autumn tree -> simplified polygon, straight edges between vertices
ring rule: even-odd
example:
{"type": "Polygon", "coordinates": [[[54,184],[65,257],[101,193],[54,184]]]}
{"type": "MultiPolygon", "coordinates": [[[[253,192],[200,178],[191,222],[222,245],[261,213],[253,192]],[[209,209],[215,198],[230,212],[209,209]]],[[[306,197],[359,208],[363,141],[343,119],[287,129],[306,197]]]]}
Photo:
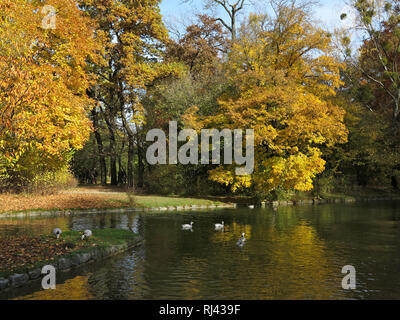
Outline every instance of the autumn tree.
{"type": "MultiPolygon", "coordinates": [[[[216,9],[221,8],[228,17],[228,19],[224,19],[220,17],[214,19],[222,24],[231,35],[231,40],[234,41],[236,40],[238,20],[239,16],[243,11],[248,3],[248,1],[244,0],[235,0],[231,1],[227,0],[204,0],[205,9],[216,9]]],[[[186,2],[193,2],[190,0],[186,0],[186,2]]]]}
{"type": "MultiPolygon", "coordinates": [[[[188,125],[206,128],[255,129],[255,172],[248,176],[237,176],[233,166],[219,166],[210,172],[210,179],[229,186],[235,191],[252,188],[261,197],[279,189],[309,190],[313,188],[313,179],[324,170],[325,163],[319,146],[330,146],[347,141],[347,131],[343,122],[344,110],[332,102],[336,90],[341,84],[339,72],[342,66],[332,55],[331,38],[330,34],[314,25],[308,13],[299,8],[281,5],[273,17],[265,15],[251,15],[240,30],[238,39],[233,45],[227,64],[227,75],[234,86],[233,90],[219,99],[219,109],[214,115],[206,117],[198,117],[194,124],[189,121],[188,125]]],[[[187,115],[189,120],[196,116],[194,107],[187,115]]]]}
{"type": "Polygon", "coordinates": [[[198,23],[187,27],[185,34],[179,39],[170,42],[168,46],[168,50],[165,57],[168,61],[173,61],[181,63],[187,66],[192,77],[195,78],[201,75],[204,77],[209,76],[221,69],[221,59],[228,52],[229,43],[226,32],[224,32],[220,23],[215,21],[215,19],[207,15],[202,14],[197,16],[198,23]]]}
{"type": "MultiPolygon", "coordinates": [[[[381,1],[357,0],[352,3],[353,10],[356,15],[355,25],[352,27],[360,32],[363,38],[363,43],[358,51],[359,55],[354,55],[351,49],[351,38],[345,34],[342,39],[345,50],[343,51],[346,62],[358,70],[364,84],[368,83],[381,91],[384,96],[385,100],[384,104],[390,106],[393,119],[397,120],[400,114],[400,82],[399,57],[400,35],[400,4],[398,0],[390,1],[381,1]]],[[[341,19],[347,19],[347,14],[343,13],[341,19]]]]}
{"type": "MultiPolygon", "coordinates": [[[[171,41],[165,54],[165,61],[180,64],[183,70],[179,77],[165,79],[154,84],[154,86],[148,87],[143,101],[146,117],[146,122],[143,133],[154,128],[160,128],[168,132],[169,121],[177,121],[179,130],[183,129],[184,125],[182,117],[188,109],[194,105],[198,106],[199,112],[204,115],[213,114],[218,107],[217,99],[227,88],[229,84],[224,73],[224,63],[229,45],[229,36],[218,21],[207,15],[197,15],[196,23],[187,27],[186,32],[176,39],[171,41]]],[[[147,167],[146,174],[146,186],[154,192],[166,192],[169,187],[170,192],[197,194],[218,191],[219,186],[215,183],[207,182],[207,167],[194,165],[179,165],[173,166],[147,167]],[[171,181],[176,179],[176,184],[172,185],[171,181]]]]}
{"type": "Polygon", "coordinates": [[[229,44],[226,33],[222,29],[221,25],[212,18],[206,15],[198,15],[198,23],[187,27],[186,32],[181,38],[174,41],[169,42],[164,58],[166,62],[179,64],[182,70],[179,77],[166,79],[149,88],[146,97],[146,103],[147,121],[149,125],[158,128],[168,128],[168,121],[173,120],[180,122],[182,116],[188,108],[197,104],[204,114],[210,113],[215,107],[217,98],[222,92],[226,86],[223,64],[229,44]]]}
{"type": "MultiPolygon", "coordinates": [[[[175,66],[163,63],[162,58],[163,49],[168,40],[168,34],[163,23],[159,8],[159,0],[144,1],[80,0],[80,8],[86,12],[98,23],[99,27],[96,31],[102,40],[105,50],[104,59],[107,64],[94,66],[94,73],[99,76],[99,80],[91,90],[90,94],[98,103],[96,111],[104,120],[107,126],[111,145],[115,145],[116,124],[118,119],[122,126],[128,139],[128,162],[127,166],[128,184],[130,188],[134,188],[134,172],[135,150],[140,164],[143,151],[138,140],[138,132],[143,124],[144,120],[143,108],[141,104],[141,95],[146,91],[146,86],[152,84],[156,79],[166,77],[175,72],[175,66]]],[[[116,159],[114,146],[111,151],[111,171],[112,181],[115,185],[116,168],[115,161],[116,159]]]]}
{"type": "Polygon", "coordinates": [[[47,10],[43,10],[43,1],[1,0],[0,5],[0,174],[3,182],[17,189],[25,185],[37,176],[49,171],[54,172],[66,165],[71,156],[71,151],[82,148],[92,128],[86,116],[91,103],[86,94],[86,90],[90,85],[92,80],[87,73],[88,61],[96,61],[95,51],[101,49],[96,43],[93,34],[94,24],[80,12],[73,0],[50,0],[46,2],[47,10]],[[48,13],[56,14],[56,23],[48,28],[45,20],[48,13]]]}
{"type": "MultiPolygon", "coordinates": [[[[342,51],[344,59],[348,67],[345,74],[346,88],[342,95],[363,108],[354,114],[354,107],[351,111],[359,120],[351,135],[350,144],[354,147],[346,153],[352,161],[352,169],[356,171],[358,182],[364,185],[378,177],[381,183],[390,178],[394,187],[399,187],[398,177],[400,173],[400,159],[398,155],[400,148],[398,141],[400,134],[399,118],[400,112],[400,72],[399,68],[400,58],[400,5],[399,1],[376,1],[358,0],[352,2],[352,9],[355,16],[353,23],[348,30],[341,31],[342,51]],[[361,46],[355,51],[351,39],[351,32],[356,32],[361,36],[362,40],[361,46]]],[[[348,19],[348,13],[344,12],[341,17],[344,20],[348,19]]]]}

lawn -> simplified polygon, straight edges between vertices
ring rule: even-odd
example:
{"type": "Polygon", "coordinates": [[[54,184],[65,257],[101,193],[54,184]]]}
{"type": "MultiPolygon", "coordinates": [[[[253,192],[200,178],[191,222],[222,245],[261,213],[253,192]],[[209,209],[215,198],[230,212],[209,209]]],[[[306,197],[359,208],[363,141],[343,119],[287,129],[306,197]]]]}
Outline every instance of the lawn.
{"type": "Polygon", "coordinates": [[[101,187],[80,187],[62,192],[52,195],[18,194],[0,194],[0,213],[30,211],[38,211],[42,210],[51,211],[79,209],[123,208],[147,208],[176,206],[221,204],[222,202],[215,200],[169,196],[149,195],[127,193],[120,189],[107,188],[101,187]]]}

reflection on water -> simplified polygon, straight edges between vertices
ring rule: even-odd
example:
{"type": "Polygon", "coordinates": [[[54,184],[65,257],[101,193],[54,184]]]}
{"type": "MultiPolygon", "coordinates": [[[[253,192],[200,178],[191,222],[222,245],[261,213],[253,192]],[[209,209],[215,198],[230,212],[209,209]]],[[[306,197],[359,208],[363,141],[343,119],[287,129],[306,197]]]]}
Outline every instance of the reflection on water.
{"type": "Polygon", "coordinates": [[[57,285],[56,290],[47,291],[43,290],[34,292],[25,296],[20,296],[14,299],[16,300],[66,300],[89,299],[93,299],[93,296],[89,293],[90,289],[88,283],[89,276],[77,276],[73,278],[66,280],[65,283],[57,285]]]}
{"type": "Polygon", "coordinates": [[[50,232],[56,225],[64,229],[81,230],[87,228],[135,228],[146,240],[142,247],[112,258],[67,272],[58,272],[57,277],[57,290],[40,290],[40,281],[34,282],[28,287],[0,294],[0,298],[39,299],[375,299],[400,298],[398,270],[400,266],[399,234],[400,228],[399,202],[379,202],[348,205],[337,204],[331,205],[280,208],[276,211],[268,209],[244,209],[203,212],[167,213],[146,215],[142,214],[92,214],[57,218],[27,219],[0,219],[0,235],[25,232],[34,233],[50,232]],[[355,266],[357,273],[357,288],[354,292],[341,289],[342,267],[349,264],[355,266]],[[242,249],[235,245],[242,232],[246,233],[247,243],[242,249]],[[181,231],[181,224],[190,222],[194,221],[193,232],[181,231]],[[214,230],[214,223],[219,223],[225,221],[224,232],[214,230]]]}

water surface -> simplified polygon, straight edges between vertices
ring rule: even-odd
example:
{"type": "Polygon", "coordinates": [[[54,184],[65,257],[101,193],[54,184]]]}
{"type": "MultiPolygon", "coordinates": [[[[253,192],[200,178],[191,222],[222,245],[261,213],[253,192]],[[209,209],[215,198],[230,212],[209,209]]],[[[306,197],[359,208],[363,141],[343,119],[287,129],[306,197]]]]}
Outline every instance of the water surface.
{"type": "Polygon", "coordinates": [[[120,255],[70,271],[57,273],[57,290],[42,291],[39,280],[26,287],[0,294],[1,299],[233,299],[400,299],[400,202],[370,202],[351,204],[331,204],[314,206],[282,207],[275,211],[271,209],[234,209],[178,213],[169,212],[156,214],[118,213],[92,214],[53,218],[0,219],[0,236],[7,234],[28,233],[37,234],[49,232],[55,227],[77,230],[101,228],[134,228],[146,239],[143,246],[120,255]],[[342,289],[341,283],[344,276],[341,272],[344,265],[353,265],[357,272],[357,289],[349,291],[342,289]],[[246,233],[247,243],[242,249],[235,244],[242,232],[246,233]],[[193,232],[181,230],[181,224],[194,221],[193,232]],[[214,224],[224,220],[226,226],[223,232],[214,231],[214,224]]]}

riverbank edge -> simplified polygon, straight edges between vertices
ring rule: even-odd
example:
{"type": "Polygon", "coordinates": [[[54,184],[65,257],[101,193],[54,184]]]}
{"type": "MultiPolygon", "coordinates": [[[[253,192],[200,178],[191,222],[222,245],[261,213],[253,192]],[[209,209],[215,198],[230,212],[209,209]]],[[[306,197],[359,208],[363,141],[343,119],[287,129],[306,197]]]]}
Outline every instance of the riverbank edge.
{"type": "Polygon", "coordinates": [[[289,200],[271,201],[261,202],[261,207],[265,207],[270,206],[274,207],[283,206],[306,205],[332,204],[333,203],[352,203],[359,202],[382,201],[395,201],[400,200],[399,195],[394,197],[359,197],[361,198],[353,197],[334,198],[324,199],[317,199],[295,200],[289,200]]]}
{"type": "Polygon", "coordinates": [[[251,203],[246,204],[240,203],[228,203],[220,205],[191,205],[179,206],[157,207],[152,208],[138,207],[103,208],[81,209],[53,210],[41,210],[4,213],[0,213],[0,218],[18,218],[42,216],[72,216],[76,214],[115,213],[138,212],[151,212],[182,211],[202,210],[219,209],[233,209],[253,205],[264,208],[269,207],[304,205],[314,205],[334,203],[349,203],[375,201],[391,201],[400,200],[400,196],[396,197],[345,197],[339,198],[317,199],[291,200],[265,201],[257,204],[251,203]]]}
{"type": "Polygon", "coordinates": [[[42,275],[41,270],[44,265],[51,265],[58,271],[66,271],[87,264],[100,261],[127,251],[129,249],[142,245],[144,241],[141,236],[137,235],[134,239],[130,240],[125,243],[116,245],[111,245],[104,247],[96,247],[87,252],[77,253],[70,256],[62,256],[58,258],[56,262],[44,264],[40,267],[35,267],[35,268],[23,273],[16,273],[6,277],[0,278],[0,292],[4,292],[11,289],[24,286],[32,281],[37,281],[42,275]]]}
{"type": "Polygon", "coordinates": [[[198,210],[221,209],[233,209],[237,207],[237,204],[233,203],[226,203],[228,204],[214,205],[191,205],[179,206],[157,207],[151,208],[137,207],[133,208],[129,207],[113,208],[104,208],[82,209],[53,210],[46,210],[24,211],[18,212],[4,213],[0,213],[0,218],[28,217],[37,216],[67,216],[77,214],[104,213],[113,213],[136,212],[145,212],[168,211],[183,211],[198,210]]]}

